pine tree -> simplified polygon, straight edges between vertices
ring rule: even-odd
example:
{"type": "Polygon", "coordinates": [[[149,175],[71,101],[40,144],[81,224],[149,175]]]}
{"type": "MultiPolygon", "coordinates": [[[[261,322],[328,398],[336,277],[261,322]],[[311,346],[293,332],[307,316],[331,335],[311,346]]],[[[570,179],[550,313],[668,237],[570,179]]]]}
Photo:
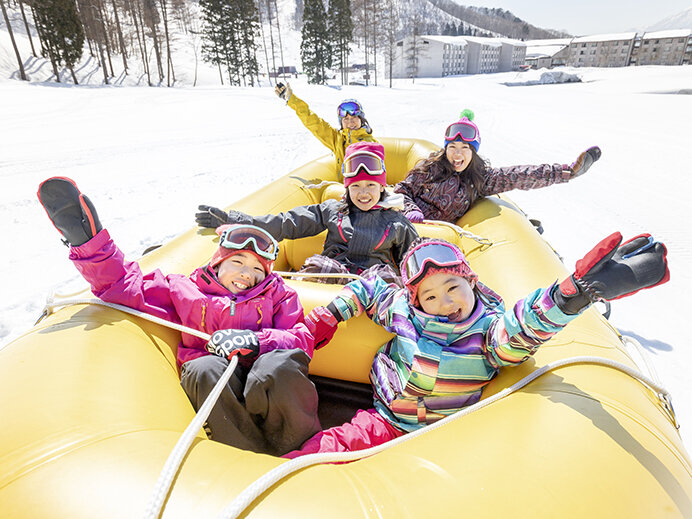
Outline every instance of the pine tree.
{"type": "Polygon", "coordinates": [[[326,70],[331,64],[331,54],[326,23],[326,14],[322,0],[305,0],[304,5],[302,36],[300,51],[303,70],[307,75],[310,83],[323,84],[327,81],[326,70]]]}
{"type": "Polygon", "coordinates": [[[71,71],[74,82],[77,83],[74,66],[81,57],[84,43],[84,33],[80,19],[78,18],[75,0],[44,0],[35,3],[34,8],[36,16],[36,24],[43,38],[43,44],[54,67],[57,81],[59,81],[59,75],[57,71],[57,66],[62,63],[71,71]]]}
{"type": "Polygon", "coordinates": [[[259,21],[257,9],[252,0],[201,0],[200,4],[204,24],[202,34],[203,41],[202,48],[203,59],[220,67],[225,66],[228,77],[229,83],[233,85],[248,84],[254,85],[259,71],[256,55],[257,45],[256,40],[259,30],[259,21]]]}
{"type": "Polygon", "coordinates": [[[348,84],[348,58],[350,51],[350,44],[353,40],[353,24],[350,4],[350,0],[329,0],[327,28],[329,35],[332,53],[332,63],[340,69],[341,73],[341,80],[342,84],[348,84]]]}

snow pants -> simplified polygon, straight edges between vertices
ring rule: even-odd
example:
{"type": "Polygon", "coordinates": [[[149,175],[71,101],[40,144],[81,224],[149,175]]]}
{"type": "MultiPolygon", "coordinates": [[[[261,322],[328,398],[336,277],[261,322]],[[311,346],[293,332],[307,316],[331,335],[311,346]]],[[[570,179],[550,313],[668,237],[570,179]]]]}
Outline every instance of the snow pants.
{"type": "Polygon", "coordinates": [[[288,458],[296,458],[303,455],[321,452],[347,452],[360,450],[379,445],[403,435],[405,433],[389,424],[375,409],[359,410],[352,420],[348,423],[325,430],[318,433],[304,443],[299,450],[295,450],[282,457],[288,458]]]}
{"type": "MultiPolygon", "coordinates": [[[[298,349],[270,351],[260,356],[249,366],[239,364],[209,416],[207,423],[211,433],[212,439],[241,449],[280,456],[296,448],[321,429],[317,413],[318,397],[314,384],[308,378],[308,367],[310,359],[306,353],[298,349]]],[[[200,408],[206,398],[229,364],[229,360],[215,355],[207,355],[184,363],[181,368],[181,384],[196,410],[200,408]]]]}

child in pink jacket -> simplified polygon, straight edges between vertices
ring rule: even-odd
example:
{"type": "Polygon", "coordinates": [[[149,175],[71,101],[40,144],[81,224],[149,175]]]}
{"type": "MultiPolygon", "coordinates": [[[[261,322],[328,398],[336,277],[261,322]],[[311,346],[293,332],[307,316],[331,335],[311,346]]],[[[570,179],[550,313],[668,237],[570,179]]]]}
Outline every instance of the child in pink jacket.
{"type": "Polygon", "coordinates": [[[295,291],[286,285],[272,270],[278,251],[278,244],[268,233],[256,227],[247,225],[229,225],[219,228],[220,245],[208,265],[197,269],[188,277],[180,274],[164,275],[159,269],[144,275],[136,262],[126,261],[123,254],[100,223],[93,205],[70,179],[57,177],[43,181],[37,195],[52,221],[70,247],[70,258],[84,278],[90,283],[93,294],[105,301],[125,305],[161,318],[205,332],[213,336],[209,342],[183,332],[177,352],[182,386],[196,410],[200,407],[228,365],[230,357],[239,354],[239,364],[207,420],[213,439],[243,449],[279,455],[296,448],[321,428],[317,414],[317,392],[307,376],[313,340],[304,323],[303,309],[295,291]]]}

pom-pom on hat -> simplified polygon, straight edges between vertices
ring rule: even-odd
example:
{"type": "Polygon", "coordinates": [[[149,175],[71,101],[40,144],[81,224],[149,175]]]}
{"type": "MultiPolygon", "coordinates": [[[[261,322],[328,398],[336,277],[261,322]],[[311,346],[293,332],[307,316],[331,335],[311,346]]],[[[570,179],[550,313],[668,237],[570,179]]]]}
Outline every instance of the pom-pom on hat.
{"type": "Polygon", "coordinates": [[[270,234],[256,226],[241,224],[228,224],[217,227],[216,232],[220,237],[220,245],[213,255],[209,264],[213,269],[230,257],[241,252],[250,252],[260,261],[267,275],[272,272],[275,260],[278,254],[278,244],[270,234]]]}
{"type": "Polygon", "coordinates": [[[368,180],[377,182],[386,187],[385,150],[382,144],[375,142],[368,142],[362,141],[350,145],[346,148],[344,160],[342,166],[342,173],[344,177],[344,186],[348,187],[351,183],[363,180],[368,180]]]}
{"type": "Polygon", "coordinates": [[[420,284],[427,277],[437,273],[448,273],[465,278],[470,281],[478,281],[478,276],[471,268],[461,250],[455,245],[444,240],[432,239],[419,239],[414,242],[405,255],[400,267],[402,280],[409,293],[411,304],[418,306],[417,292],[420,284]]]}
{"type": "Polygon", "coordinates": [[[467,142],[478,152],[481,140],[479,129],[473,121],[474,117],[474,113],[469,109],[464,109],[460,114],[460,119],[448,126],[445,132],[445,140],[444,145],[445,149],[450,142],[458,141],[467,142]]]}

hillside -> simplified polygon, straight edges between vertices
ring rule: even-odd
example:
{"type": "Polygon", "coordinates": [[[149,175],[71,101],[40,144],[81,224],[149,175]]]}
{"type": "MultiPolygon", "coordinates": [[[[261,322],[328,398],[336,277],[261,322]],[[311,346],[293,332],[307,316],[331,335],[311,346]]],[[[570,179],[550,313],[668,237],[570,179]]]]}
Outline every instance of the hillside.
{"type": "MultiPolygon", "coordinates": [[[[128,73],[125,72],[121,56],[115,48],[107,60],[112,71],[108,78],[108,84],[117,85],[194,86],[209,84],[220,84],[224,79],[217,68],[204,62],[202,58],[202,42],[199,34],[200,22],[199,2],[189,0],[178,4],[176,11],[171,12],[171,54],[174,78],[161,79],[153,72],[157,67],[156,59],[149,46],[147,68],[142,62],[137,31],[129,19],[125,7],[120,18],[128,48],[128,73]]],[[[500,9],[485,9],[460,6],[449,0],[395,0],[393,5],[398,21],[397,38],[412,33],[414,25],[421,34],[463,34],[481,36],[504,36],[520,38],[527,34],[530,38],[553,37],[558,33],[539,29],[500,9]]],[[[303,0],[277,0],[278,17],[274,17],[271,31],[265,11],[257,55],[260,68],[260,84],[269,84],[266,71],[283,64],[300,66],[300,49],[303,0]],[[276,50],[273,57],[268,50],[273,37],[276,50]]],[[[56,81],[50,62],[39,56],[40,43],[29,8],[25,8],[28,24],[24,23],[18,4],[6,3],[14,37],[29,81],[56,81]]],[[[85,42],[83,56],[74,68],[79,84],[102,84],[106,81],[100,66],[98,53],[85,42]]],[[[0,19],[0,78],[19,79],[17,61],[4,20],[0,19]]],[[[365,63],[364,32],[356,23],[351,59],[351,63],[365,63]]],[[[370,55],[369,62],[383,63],[384,44],[380,41],[377,59],[370,55]]],[[[354,21],[359,19],[362,3],[352,1],[354,21]]],[[[106,4],[106,17],[113,27],[114,19],[111,2],[106,4]]],[[[70,72],[62,69],[59,81],[73,83],[70,72]]]]}

